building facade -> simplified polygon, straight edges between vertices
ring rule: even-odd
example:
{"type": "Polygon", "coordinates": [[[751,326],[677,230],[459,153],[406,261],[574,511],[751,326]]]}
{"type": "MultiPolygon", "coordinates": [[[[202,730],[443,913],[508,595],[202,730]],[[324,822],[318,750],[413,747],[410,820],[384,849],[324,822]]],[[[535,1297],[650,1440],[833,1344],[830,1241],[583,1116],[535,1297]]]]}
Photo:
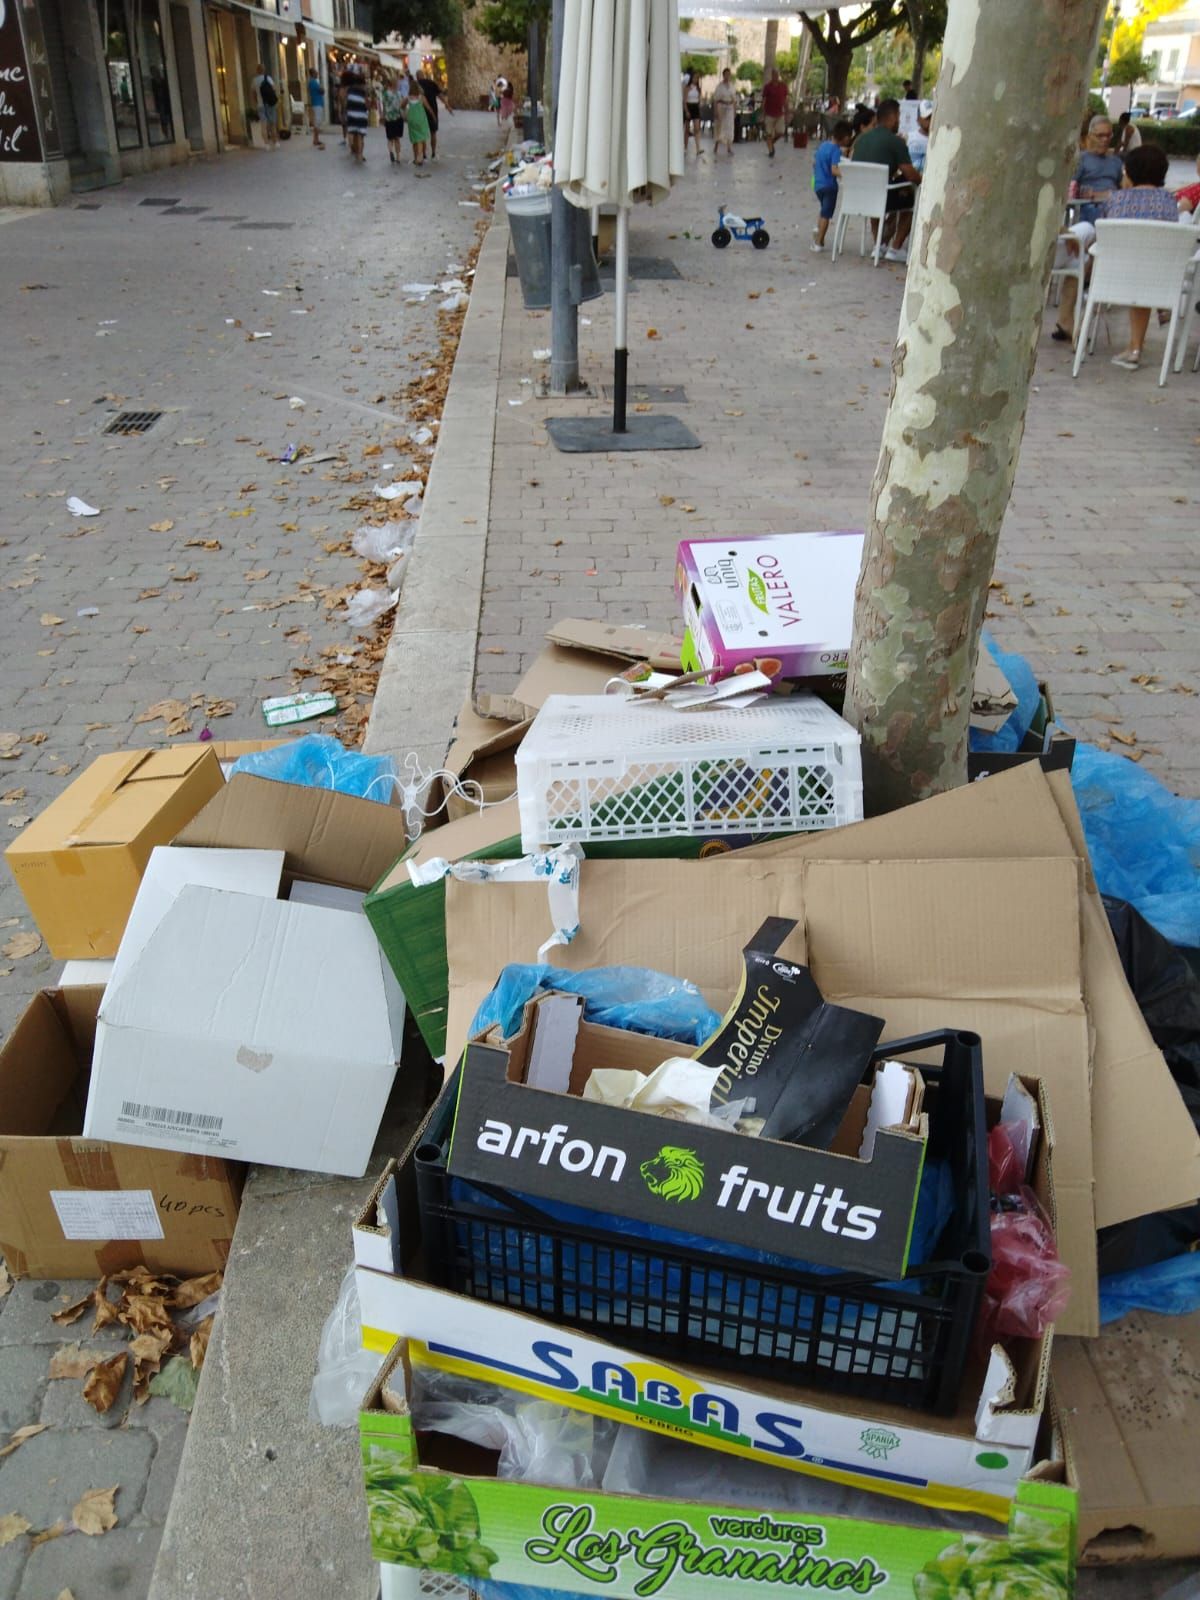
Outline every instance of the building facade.
{"type": "Polygon", "coordinates": [[[1153,64],[1153,76],[1150,81],[1137,85],[1134,97],[1135,112],[1160,112],[1164,109],[1185,112],[1200,105],[1200,0],[1189,0],[1176,11],[1163,16],[1148,25],[1141,48],[1142,54],[1153,64]]]}

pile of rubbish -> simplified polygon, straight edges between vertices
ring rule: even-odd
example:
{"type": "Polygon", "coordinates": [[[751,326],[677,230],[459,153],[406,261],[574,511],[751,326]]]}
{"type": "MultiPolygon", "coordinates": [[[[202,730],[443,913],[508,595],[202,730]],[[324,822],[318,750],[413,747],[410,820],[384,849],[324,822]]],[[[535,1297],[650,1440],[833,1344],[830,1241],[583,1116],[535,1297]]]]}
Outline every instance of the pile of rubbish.
{"type": "MultiPolygon", "coordinates": [[[[1144,771],[1074,741],[1023,662],[989,649],[972,695],[971,783],[891,815],[864,819],[859,737],[841,715],[859,534],[684,541],[676,562],[681,635],[563,618],[513,691],[465,705],[438,774],[311,736],[103,755],[11,843],[6,857],[62,978],[37,996],[0,1054],[0,1105],[36,1108],[0,1131],[4,1255],[12,1275],[162,1283],[167,1304],[219,1282],[246,1161],[361,1177],[394,1092],[425,1114],[412,1144],[392,1156],[351,1229],[354,1260],[315,1356],[314,1420],[359,1427],[372,1552],[394,1596],[406,1566],[459,1577],[487,1600],[597,1592],[717,1600],[730,1580],[918,1600],[1070,1596],[1078,1562],[1200,1556],[1199,1395],[1179,1376],[1200,1364],[1200,1008],[1196,805],[1170,796],[1144,771]],[[442,1090],[428,1103],[428,1057],[444,1063],[442,1090]]],[[[185,1332],[164,1323],[159,1357],[184,1362],[185,1332]]]]}

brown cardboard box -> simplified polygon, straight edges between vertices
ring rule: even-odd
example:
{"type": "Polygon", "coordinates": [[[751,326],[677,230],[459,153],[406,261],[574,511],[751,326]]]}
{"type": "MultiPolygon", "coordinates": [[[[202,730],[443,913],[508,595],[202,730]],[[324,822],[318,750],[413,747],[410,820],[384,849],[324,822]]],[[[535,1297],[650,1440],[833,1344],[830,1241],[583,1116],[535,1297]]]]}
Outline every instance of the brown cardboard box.
{"type": "MultiPolygon", "coordinates": [[[[530,726],[529,720],[514,723],[504,719],[480,715],[469,700],[459,713],[453,738],[445,762],[445,770],[464,783],[477,784],[480,797],[487,807],[514,797],[517,789],[515,751],[530,726]]],[[[480,808],[443,782],[441,791],[445,806],[445,819],[451,821],[477,814],[480,808]]]]}
{"type": "Polygon", "coordinates": [[[603,693],[606,682],[634,662],[646,660],[658,671],[680,671],[681,642],[670,635],[628,625],[615,625],[583,619],[564,619],[547,630],[547,644],[510,695],[481,695],[478,708],[485,717],[514,722],[525,722],[533,718],[550,694],[579,695],[603,693]]]}
{"type": "Polygon", "coordinates": [[[1079,1556],[1084,1565],[1200,1557],[1200,1385],[1200,1314],[1164,1317],[1138,1312],[1126,1316],[1092,1340],[1058,1339],[1053,1354],[1053,1383],[1069,1470],[1079,1489],[1079,1556]]]}
{"type": "Polygon", "coordinates": [[[101,989],[44,990],[34,997],[0,1054],[0,1247],[12,1275],[42,1278],[90,1278],[137,1265],[187,1276],[224,1267],[234,1230],[244,1168],[221,1159],[144,1149],[80,1137],[101,989]]]}
{"type": "Polygon", "coordinates": [[[172,841],[179,846],[284,850],[284,876],[367,891],[393,866],[406,847],[407,840],[402,809],[354,796],[237,773],[172,841]]]}
{"type": "Polygon", "coordinates": [[[60,959],[93,959],[114,957],[151,849],[167,842],[222,788],[224,781],[217,756],[209,749],[193,746],[149,751],[119,752],[99,757],[32,822],[6,850],[8,864],[50,952],[60,959]]]}
{"type": "MultiPolygon", "coordinates": [[[[808,838],[773,841],[706,861],[589,861],[582,874],[580,935],[553,959],[571,968],[617,964],[644,965],[691,978],[718,1010],[725,1006],[743,931],[776,914],[801,921],[781,954],[808,962],[826,998],[885,1016],[885,1037],[958,1024],[982,1035],[988,1091],[1000,1092],[1011,1070],[1045,1079],[1058,1133],[1056,1177],[1061,1251],[1075,1276],[1061,1331],[1094,1336],[1098,1329],[1095,1228],[1189,1201],[1200,1191],[1200,1141],[1129,991],[1086,862],[1086,851],[1066,774],[1047,777],[1035,763],[879,819],[808,838]]],[[[472,1015],[505,961],[531,961],[545,917],[544,889],[498,883],[464,884],[450,880],[445,893],[451,988],[447,1059],[460,1051],[472,1015]]]]}

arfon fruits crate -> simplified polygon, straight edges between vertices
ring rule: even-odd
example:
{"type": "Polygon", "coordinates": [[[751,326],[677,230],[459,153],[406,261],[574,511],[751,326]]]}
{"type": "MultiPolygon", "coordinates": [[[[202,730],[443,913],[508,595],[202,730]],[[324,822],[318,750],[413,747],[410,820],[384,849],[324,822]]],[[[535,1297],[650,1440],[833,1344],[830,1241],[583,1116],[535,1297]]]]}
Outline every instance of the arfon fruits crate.
{"type": "Polygon", "coordinates": [[[580,1330],[604,1332],[647,1354],[787,1381],[938,1412],[953,1409],[990,1261],[985,1105],[979,1039],[973,1034],[946,1031],[880,1048],[873,1059],[940,1051],[941,1064],[921,1064],[931,1121],[926,1163],[930,1180],[947,1184],[952,1202],[931,1256],[892,1283],[717,1244],[707,1239],[448,1176],[445,1155],[458,1096],[458,1073],[446,1085],[410,1158],[416,1183],[425,1260],[434,1283],[475,1298],[528,1311],[580,1330]]]}
{"type": "Polygon", "coordinates": [[[633,701],[620,696],[549,696],[516,754],[523,848],[576,840],[793,833],[835,827],[863,819],[860,735],[815,695],[797,693],[737,709],[681,709],[661,703],[633,701]]]}

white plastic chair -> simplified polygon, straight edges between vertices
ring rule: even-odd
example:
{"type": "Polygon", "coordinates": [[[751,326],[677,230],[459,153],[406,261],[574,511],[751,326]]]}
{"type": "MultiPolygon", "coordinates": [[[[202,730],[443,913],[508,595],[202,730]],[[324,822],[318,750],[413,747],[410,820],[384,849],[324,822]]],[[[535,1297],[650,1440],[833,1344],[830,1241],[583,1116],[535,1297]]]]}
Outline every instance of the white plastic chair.
{"type": "Polygon", "coordinates": [[[1158,383],[1164,387],[1180,329],[1183,287],[1196,247],[1194,229],[1171,222],[1097,219],[1097,239],[1092,251],[1094,264],[1081,328],[1076,343],[1072,375],[1077,377],[1084,355],[1094,338],[1096,319],[1101,305],[1139,306],[1171,312],[1158,383]]]}
{"type": "Polygon", "coordinates": [[[839,188],[834,220],[831,260],[835,260],[842,248],[847,222],[852,217],[862,218],[860,256],[866,253],[867,221],[876,220],[878,224],[873,257],[874,265],[878,267],[883,247],[883,221],[886,215],[889,169],[883,164],[849,160],[843,160],[840,165],[839,188]]]}
{"type": "MultiPolygon", "coordinates": [[[[1073,326],[1073,337],[1078,341],[1085,300],[1085,282],[1086,254],[1082,247],[1078,247],[1063,266],[1051,267],[1049,289],[1054,295],[1053,304],[1060,304],[1062,284],[1066,278],[1073,277],[1077,279],[1073,326]]],[[[1059,243],[1072,240],[1079,246],[1079,241],[1070,233],[1059,234],[1059,243]]]]}

